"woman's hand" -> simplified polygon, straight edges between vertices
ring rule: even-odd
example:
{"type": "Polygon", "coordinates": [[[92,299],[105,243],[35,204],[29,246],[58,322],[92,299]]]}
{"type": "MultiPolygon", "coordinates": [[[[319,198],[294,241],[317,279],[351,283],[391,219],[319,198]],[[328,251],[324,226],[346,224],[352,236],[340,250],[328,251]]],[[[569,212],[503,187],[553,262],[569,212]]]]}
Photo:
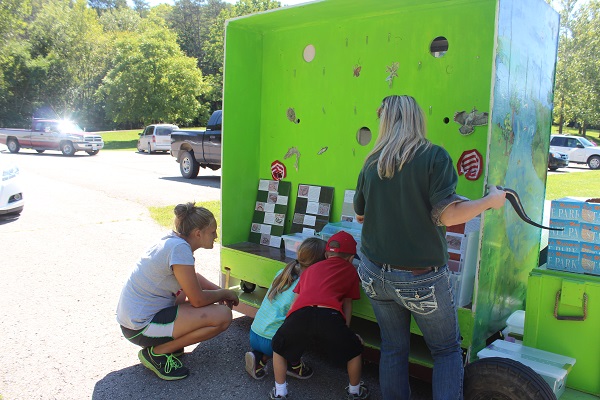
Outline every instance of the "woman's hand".
{"type": "Polygon", "coordinates": [[[239,304],[239,298],[235,292],[231,290],[225,289],[223,291],[226,297],[219,302],[219,304],[223,304],[228,306],[231,309],[239,304]]]}
{"type": "Polygon", "coordinates": [[[364,221],[364,215],[356,215],[356,220],[357,222],[362,224],[364,221]]]}

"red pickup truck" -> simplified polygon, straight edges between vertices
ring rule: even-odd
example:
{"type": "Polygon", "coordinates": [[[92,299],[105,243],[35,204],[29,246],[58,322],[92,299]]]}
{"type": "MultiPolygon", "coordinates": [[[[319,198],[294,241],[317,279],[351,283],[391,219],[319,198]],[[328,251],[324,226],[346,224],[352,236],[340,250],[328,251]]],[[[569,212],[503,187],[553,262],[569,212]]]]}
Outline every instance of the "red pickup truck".
{"type": "Polygon", "coordinates": [[[97,134],[86,133],[76,124],[72,122],[64,120],[44,119],[39,119],[33,118],[31,129],[16,129],[0,128],[0,143],[6,145],[11,153],[16,153],[22,148],[35,149],[38,153],[42,153],[46,150],[59,150],[66,156],[71,156],[78,151],[84,151],[91,155],[95,155],[105,146],[101,136],[97,134]]]}

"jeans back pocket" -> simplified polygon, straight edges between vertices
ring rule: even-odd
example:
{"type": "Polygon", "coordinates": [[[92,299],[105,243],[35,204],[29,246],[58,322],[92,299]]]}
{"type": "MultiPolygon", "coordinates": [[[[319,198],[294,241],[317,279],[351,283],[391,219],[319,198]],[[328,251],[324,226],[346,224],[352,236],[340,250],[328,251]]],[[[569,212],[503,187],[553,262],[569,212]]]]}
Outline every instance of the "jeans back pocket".
{"type": "Polygon", "coordinates": [[[358,274],[360,279],[362,288],[366,295],[370,298],[376,298],[377,295],[373,285],[374,280],[366,270],[364,266],[360,263],[357,269],[358,274]]]}
{"type": "Polygon", "coordinates": [[[395,290],[398,297],[406,308],[410,311],[417,314],[426,315],[432,313],[437,310],[438,306],[437,300],[435,294],[435,287],[433,286],[428,287],[397,289],[395,290]]]}

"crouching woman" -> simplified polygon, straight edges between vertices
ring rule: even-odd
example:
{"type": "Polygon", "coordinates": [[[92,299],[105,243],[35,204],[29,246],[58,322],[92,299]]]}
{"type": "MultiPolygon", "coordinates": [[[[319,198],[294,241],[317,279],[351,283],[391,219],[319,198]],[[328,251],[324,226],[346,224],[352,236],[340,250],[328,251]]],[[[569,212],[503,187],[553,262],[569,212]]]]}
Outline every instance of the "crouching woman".
{"type": "Polygon", "coordinates": [[[117,308],[117,320],[125,337],[131,342],[142,347],[138,354],[141,363],[163,380],[178,380],[188,376],[189,371],[180,360],[186,346],[210,339],[228,328],[232,320],[231,308],[239,303],[238,295],[230,290],[220,288],[195,271],[194,251],[200,248],[212,249],[217,236],[216,221],[211,211],[190,203],[175,206],[174,230],[162,238],[142,255],[122,291],[117,308]]]}

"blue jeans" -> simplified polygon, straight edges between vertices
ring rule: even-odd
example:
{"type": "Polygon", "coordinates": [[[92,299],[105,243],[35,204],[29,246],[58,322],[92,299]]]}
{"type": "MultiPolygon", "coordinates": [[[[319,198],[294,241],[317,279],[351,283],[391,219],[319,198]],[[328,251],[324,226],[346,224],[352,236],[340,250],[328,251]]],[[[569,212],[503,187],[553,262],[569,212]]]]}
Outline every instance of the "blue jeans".
{"type": "Polygon", "coordinates": [[[450,286],[448,268],[444,266],[421,275],[414,275],[409,271],[396,270],[374,264],[360,252],[360,260],[358,270],[364,292],[369,298],[381,331],[380,385],[384,400],[409,400],[411,395],[409,381],[410,324],[412,315],[421,330],[434,361],[432,385],[433,400],[445,399],[452,400],[462,399],[463,371],[463,363],[457,312],[450,286]]]}

